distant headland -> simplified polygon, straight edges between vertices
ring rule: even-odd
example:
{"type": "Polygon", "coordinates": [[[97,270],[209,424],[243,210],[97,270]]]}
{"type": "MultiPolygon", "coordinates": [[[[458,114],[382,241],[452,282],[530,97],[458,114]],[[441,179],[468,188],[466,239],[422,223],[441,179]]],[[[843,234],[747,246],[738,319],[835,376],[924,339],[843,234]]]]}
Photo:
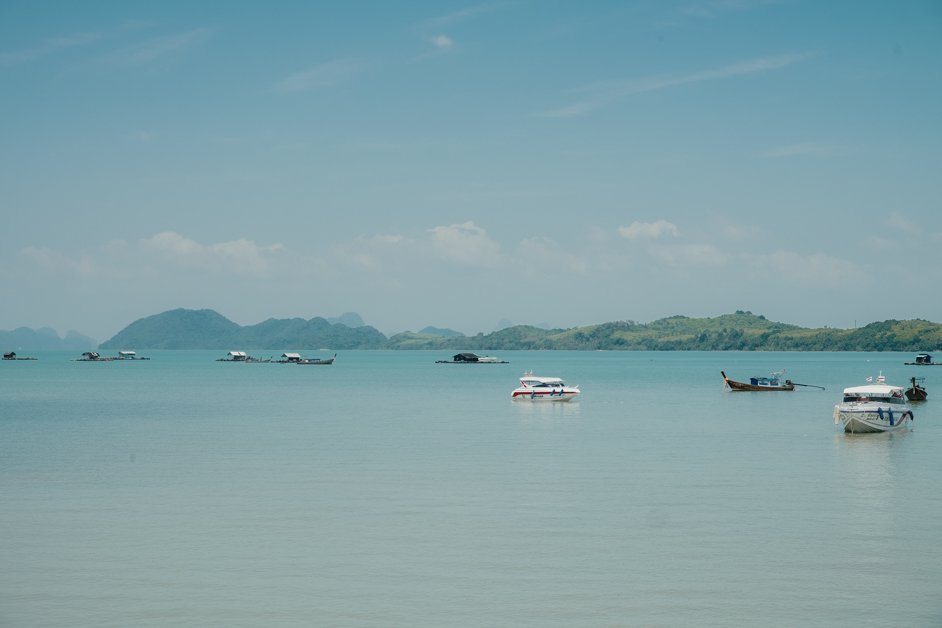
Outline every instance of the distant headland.
{"type": "Polygon", "coordinates": [[[490,333],[467,336],[448,328],[427,327],[418,332],[405,331],[388,337],[351,312],[336,318],[312,318],[270,319],[254,325],[241,326],[211,309],[192,310],[180,308],[138,319],[100,345],[93,339],[71,331],[62,339],[50,328],[35,330],[23,327],[12,331],[0,331],[0,348],[21,350],[158,349],[323,349],[342,350],[365,349],[471,351],[530,350],[625,350],[648,351],[670,350],[705,351],[932,351],[942,349],[942,325],[921,319],[883,321],[852,329],[807,328],[769,320],[745,310],[709,318],[673,316],[646,323],[619,321],[565,329],[548,329],[527,325],[515,325],[490,333]]]}
{"type": "Polygon", "coordinates": [[[459,351],[536,350],[660,350],[827,351],[930,351],[942,347],[942,325],[920,319],[883,321],[852,329],[819,328],[811,329],[768,320],[764,316],[742,311],[710,318],[669,317],[649,323],[621,321],[564,329],[545,329],[527,325],[512,326],[492,333],[466,336],[452,330],[430,327],[418,332],[407,331],[387,337],[354,314],[346,314],[338,319],[314,318],[270,319],[254,325],[240,326],[213,310],[176,309],[137,320],[100,345],[100,349],[285,349],[413,349],[459,351]]]}
{"type": "Polygon", "coordinates": [[[35,329],[27,327],[20,327],[10,331],[0,331],[0,347],[3,351],[20,350],[67,350],[84,351],[94,349],[98,346],[98,341],[92,338],[71,330],[61,337],[56,330],[46,327],[35,329]]]}

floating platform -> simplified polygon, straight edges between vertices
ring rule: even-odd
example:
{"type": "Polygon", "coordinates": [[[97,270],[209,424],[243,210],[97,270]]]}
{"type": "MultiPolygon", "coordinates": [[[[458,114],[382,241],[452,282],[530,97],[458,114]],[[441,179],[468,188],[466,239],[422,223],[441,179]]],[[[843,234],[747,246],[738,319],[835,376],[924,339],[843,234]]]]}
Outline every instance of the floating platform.
{"type": "Polygon", "coordinates": [[[460,353],[455,355],[452,360],[437,360],[436,363],[441,364],[507,364],[509,362],[488,356],[479,356],[473,353],[469,353],[460,353]]]}

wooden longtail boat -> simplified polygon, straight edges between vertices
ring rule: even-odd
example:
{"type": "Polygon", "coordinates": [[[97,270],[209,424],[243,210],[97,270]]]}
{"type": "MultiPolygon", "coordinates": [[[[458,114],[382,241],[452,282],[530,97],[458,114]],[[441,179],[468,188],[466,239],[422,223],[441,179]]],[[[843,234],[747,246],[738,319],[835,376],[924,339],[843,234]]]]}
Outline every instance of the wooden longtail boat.
{"type": "MultiPolygon", "coordinates": [[[[916,377],[911,377],[911,387],[905,390],[905,394],[908,400],[913,401],[923,401],[927,400],[927,392],[923,386],[919,385],[916,377]]],[[[925,378],[920,378],[921,382],[925,378]]]]}
{"type": "Polygon", "coordinates": [[[744,383],[729,379],[726,375],[724,371],[721,371],[726,387],[731,391],[794,391],[795,385],[792,381],[787,379],[783,381],[774,373],[769,377],[756,377],[750,378],[750,383],[744,383]]]}

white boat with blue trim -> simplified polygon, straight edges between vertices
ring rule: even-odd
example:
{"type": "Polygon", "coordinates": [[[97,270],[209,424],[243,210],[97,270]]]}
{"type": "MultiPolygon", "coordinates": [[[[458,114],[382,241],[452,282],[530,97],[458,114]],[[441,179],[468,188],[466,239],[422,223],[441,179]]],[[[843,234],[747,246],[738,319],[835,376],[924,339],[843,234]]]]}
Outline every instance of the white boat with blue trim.
{"type": "Polygon", "coordinates": [[[874,383],[844,389],[842,402],[834,406],[833,416],[835,424],[841,424],[846,433],[872,433],[894,431],[902,428],[913,421],[913,413],[906,400],[903,387],[886,384],[882,373],[874,383]]]}
{"type": "Polygon", "coordinates": [[[571,400],[581,393],[578,386],[567,386],[559,377],[550,377],[534,376],[530,371],[520,378],[520,386],[512,392],[512,399],[526,401],[546,401],[563,402],[571,400]]]}

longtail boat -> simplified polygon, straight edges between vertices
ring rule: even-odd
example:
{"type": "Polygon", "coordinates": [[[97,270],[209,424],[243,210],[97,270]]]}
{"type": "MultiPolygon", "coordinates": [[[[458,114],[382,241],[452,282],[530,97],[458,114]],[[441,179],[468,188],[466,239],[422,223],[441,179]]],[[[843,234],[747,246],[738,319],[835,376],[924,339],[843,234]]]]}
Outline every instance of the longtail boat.
{"type": "Polygon", "coordinates": [[[721,373],[726,387],[731,391],[794,391],[795,385],[791,380],[787,379],[783,382],[780,378],[781,373],[773,373],[768,377],[754,377],[750,378],[750,383],[739,382],[728,378],[723,370],[721,373]]]}
{"type": "Polygon", "coordinates": [[[925,388],[919,384],[925,379],[921,378],[911,377],[911,387],[905,390],[905,394],[908,400],[913,401],[923,401],[927,400],[927,392],[925,388]]]}

